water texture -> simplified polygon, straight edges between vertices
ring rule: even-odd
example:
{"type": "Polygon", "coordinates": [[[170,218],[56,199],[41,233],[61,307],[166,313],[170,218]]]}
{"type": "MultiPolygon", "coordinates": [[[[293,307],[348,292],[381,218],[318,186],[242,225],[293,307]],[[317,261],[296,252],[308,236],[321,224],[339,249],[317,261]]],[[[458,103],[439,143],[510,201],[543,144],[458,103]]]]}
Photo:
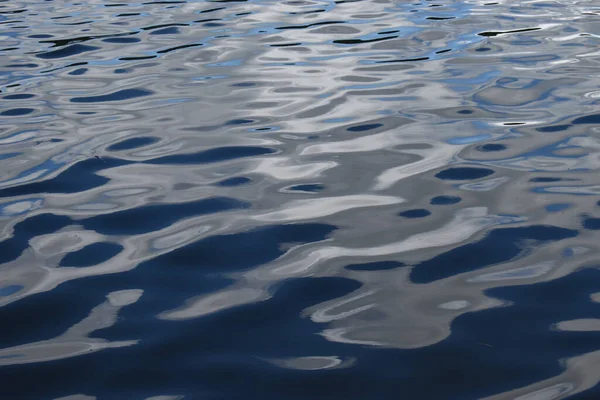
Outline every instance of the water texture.
{"type": "Polygon", "coordinates": [[[388,0],[123,1],[1,0],[0,5],[0,399],[121,400],[264,399],[600,399],[600,102],[600,5],[597,1],[549,0],[392,1],[388,0]]]}

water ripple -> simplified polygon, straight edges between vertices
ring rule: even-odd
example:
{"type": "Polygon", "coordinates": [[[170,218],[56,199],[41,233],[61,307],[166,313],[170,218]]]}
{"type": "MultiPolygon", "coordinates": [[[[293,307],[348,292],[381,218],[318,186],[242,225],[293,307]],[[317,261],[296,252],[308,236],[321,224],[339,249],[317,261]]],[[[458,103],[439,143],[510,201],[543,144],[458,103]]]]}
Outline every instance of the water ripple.
{"type": "Polygon", "coordinates": [[[399,392],[418,399],[579,399],[600,397],[598,367],[598,257],[600,149],[597,76],[600,8],[591,1],[434,1],[394,2],[389,0],[229,1],[0,1],[0,316],[3,325],[0,346],[1,397],[9,399],[109,399],[396,398],[399,392]]]}

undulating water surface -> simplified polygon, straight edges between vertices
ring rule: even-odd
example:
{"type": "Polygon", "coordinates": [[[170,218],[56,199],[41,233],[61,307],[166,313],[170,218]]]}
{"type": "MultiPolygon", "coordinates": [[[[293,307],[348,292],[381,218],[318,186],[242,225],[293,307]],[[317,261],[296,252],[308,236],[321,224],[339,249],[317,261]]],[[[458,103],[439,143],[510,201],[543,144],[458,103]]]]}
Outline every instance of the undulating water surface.
{"type": "Polygon", "coordinates": [[[0,399],[122,400],[347,399],[487,399],[491,400],[600,399],[600,2],[593,0],[431,0],[165,1],[95,0],[0,0],[0,399]]]}

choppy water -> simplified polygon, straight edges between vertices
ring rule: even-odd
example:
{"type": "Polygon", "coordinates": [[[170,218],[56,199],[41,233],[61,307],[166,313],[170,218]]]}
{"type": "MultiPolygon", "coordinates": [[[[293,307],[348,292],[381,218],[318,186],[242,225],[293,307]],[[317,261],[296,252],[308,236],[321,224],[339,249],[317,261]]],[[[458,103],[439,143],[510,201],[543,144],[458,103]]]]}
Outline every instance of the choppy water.
{"type": "Polygon", "coordinates": [[[1,399],[503,399],[600,399],[600,261],[598,240],[600,179],[600,4],[595,1],[212,1],[39,1],[3,0],[0,4],[0,393],[1,399]]]}

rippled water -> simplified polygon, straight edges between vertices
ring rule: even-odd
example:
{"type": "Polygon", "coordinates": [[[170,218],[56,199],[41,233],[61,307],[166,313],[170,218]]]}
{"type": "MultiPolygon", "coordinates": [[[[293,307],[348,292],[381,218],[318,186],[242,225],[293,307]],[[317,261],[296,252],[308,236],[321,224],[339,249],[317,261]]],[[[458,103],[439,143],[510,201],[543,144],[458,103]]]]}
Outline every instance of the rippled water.
{"type": "Polygon", "coordinates": [[[0,17],[0,399],[522,399],[600,399],[600,284],[598,231],[600,227],[600,111],[600,4],[596,1],[343,1],[69,1],[1,0],[0,17]]]}

